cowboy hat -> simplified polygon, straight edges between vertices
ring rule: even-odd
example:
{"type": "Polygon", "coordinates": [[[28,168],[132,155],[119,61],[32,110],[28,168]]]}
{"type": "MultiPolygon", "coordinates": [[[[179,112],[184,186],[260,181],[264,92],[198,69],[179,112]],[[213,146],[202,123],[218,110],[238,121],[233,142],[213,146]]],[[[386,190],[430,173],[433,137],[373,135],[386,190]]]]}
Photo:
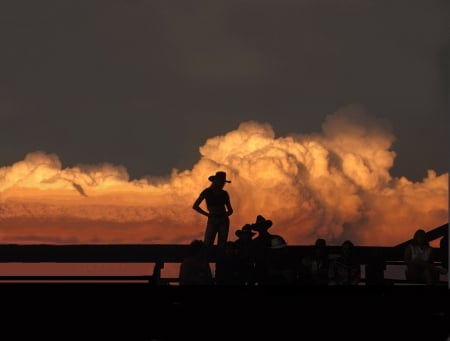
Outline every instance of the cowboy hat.
{"type": "Polygon", "coordinates": [[[240,238],[245,235],[247,235],[251,237],[255,235],[256,233],[252,231],[251,225],[249,224],[245,224],[240,230],[236,230],[235,233],[236,236],[240,238]]]}
{"type": "Polygon", "coordinates": [[[231,181],[226,179],[226,172],[222,171],[217,171],[215,175],[212,175],[208,177],[209,181],[213,182],[215,181],[231,183],[231,181]]]}
{"type": "Polygon", "coordinates": [[[258,231],[261,230],[266,230],[270,228],[272,226],[273,222],[270,220],[265,219],[262,215],[258,215],[256,219],[256,221],[252,226],[253,229],[258,231]]]}

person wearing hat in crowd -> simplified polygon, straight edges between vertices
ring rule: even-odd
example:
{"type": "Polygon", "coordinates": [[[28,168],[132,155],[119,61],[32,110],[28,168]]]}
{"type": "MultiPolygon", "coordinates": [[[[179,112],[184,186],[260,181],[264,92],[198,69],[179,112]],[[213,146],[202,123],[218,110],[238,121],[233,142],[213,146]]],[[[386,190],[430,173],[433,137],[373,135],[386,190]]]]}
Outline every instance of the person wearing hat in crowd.
{"type": "Polygon", "coordinates": [[[257,282],[262,283],[260,284],[268,283],[268,279],[275,275],[276,268],[280,267],[285,257],[281,257],[282,254],[286,253],[285,250],[277,250],[283,248],[287,245],[283,237],[279,235],[270,233],[268,230],[273,224],[272,220],[266,219],[263,215],[258,215],[254,224],[251,225],[252,229],[258,232],[258,234],[252,241],[252,248],[255,260],[255,267],[257,282]]]}
{"type": "Polygon", "coordinates": [[[255,223],[251,225],[252,229],[258,233],[256,237],[252,239],[252,251],[254,255],[255,263],[255,270],[256,282],[261,283],[267,275],[267,254],[270,247],[271,243],[272,234],[267,231],[273,225],[272,221],[265,218],[261,215],[257,215],[255,223]]]}
{"type": "Polygon", "coordinates": [[[255,261],[254,254],[252,246],[253,242],[253,238],[256,234],[252,229],[252,224],[245,224],[242,228],[235,231],[235,235],[239,238],[234,242],[238,251],[239,267],[238,265],[239,272],[240,284],[247,285],[253,285],[255,280],[255,261]]]}
{"type": "Polygon", "coordinates": [[[265,219],[262,215],[258,215],[254,224],[251,225],[252,229],[258,233],[257,237],[253,238],[253,243],[255,250],[264,250],[271,245],[270,241],[273,235],[267,231],[273,224],[272,220],[265,219]]]}
{"type": "Polygon", "coordinates": [[[252,225],[250,224],[245,224],[242,228],[235,231],[235,234],[238,239],[234,242],[238,245],[245,245],[246,247],[250,247],[250,245],[253,240],[253,238],[256,234],[252,229],[252,225]]]}
{"type": "Polygon", "coordinates": [[[224,189],[225,183],[231,183],[231,181],[227,179],[225,171],[217,171],[215,175],[211,175],[208,179],[211,183],[211,185],[203,190],[201,192],[193,205],[193,209],[201,214],[206,216],[207,220],[204,238],[205,246],[213,246],[217,236],[217,245],[220,247],[224,247],[228,238],[230,222],[229,216],[233,214],[233,209],[231,203],[229,193],[224,189]],[[206,210],[201,207],[202,201],[206,201],[206,210]]]}

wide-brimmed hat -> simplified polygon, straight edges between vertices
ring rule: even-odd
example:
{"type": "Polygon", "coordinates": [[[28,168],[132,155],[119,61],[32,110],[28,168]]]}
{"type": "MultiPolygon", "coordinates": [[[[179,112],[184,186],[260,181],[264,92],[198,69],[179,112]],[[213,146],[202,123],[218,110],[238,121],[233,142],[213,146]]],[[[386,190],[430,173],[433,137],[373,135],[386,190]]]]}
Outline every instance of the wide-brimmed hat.
{"type": "Polygon", "coordinates": [[[226,172],[222,171],[217,171],[215,175],[212,175],[208,177],[209,181],[213,182],[216,181],[222,182],[231,183],[231,181],[226,179],[226,172]]]}
{"type": "Polygon", "coordinates": [[[252,226],[252,229],[257,230],[255,231],[265,230],[269,229],[272,225],[274,223],[270,220],[266,219],[261,215],[258,215],[255,222],[252,226]]]}
{"type": "Polygon", "coordinates": [[[256,233],[252,231],[252,227],[250,224],[246,224],[240,229],[235,231],[235,235],[239,238],[240,238],[243,236],[247,235],[251,237],[255,235],[256,233]]]}

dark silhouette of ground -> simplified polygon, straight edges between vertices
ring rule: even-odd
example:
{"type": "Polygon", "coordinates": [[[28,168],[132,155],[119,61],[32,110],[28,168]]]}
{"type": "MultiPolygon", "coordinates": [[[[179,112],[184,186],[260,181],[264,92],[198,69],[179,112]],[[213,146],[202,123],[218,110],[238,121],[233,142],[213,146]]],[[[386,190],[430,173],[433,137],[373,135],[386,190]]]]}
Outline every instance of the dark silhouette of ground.
{"type": "Polygon", "coordinates": [[[65,340],[72,339],[171,340],[220,340],[261,339],[288,340],[296,339],[367,340],[445,340],[449,335],[449,293],[447,288],[422,286],[408,287],[351,287],[337,286],[324,288],[306,287],[297,288],[272,286],[258,287],[186,287],[166,286],[154,287],[143,284],[48,285],[15,286],[1,286],[3,315],[2,320],[2,330],[5,339],[39,338],[65,340]],[[228,321],[221,324],[218,331],[218,321],[228,321]]]}

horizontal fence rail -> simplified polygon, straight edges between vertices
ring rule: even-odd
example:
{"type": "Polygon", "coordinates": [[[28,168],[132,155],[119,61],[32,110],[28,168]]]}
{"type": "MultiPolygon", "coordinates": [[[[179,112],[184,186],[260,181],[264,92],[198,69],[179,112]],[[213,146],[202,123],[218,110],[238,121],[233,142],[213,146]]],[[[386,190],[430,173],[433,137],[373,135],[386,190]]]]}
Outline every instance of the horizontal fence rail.
{"type": "MultiPolygon", "coordinates": [[[[90,244],[64,245],[49,245],[45,244],[33,245],[25,245],[7,244],[5,245],[0,245],[0,262],[22,262],[31,263],[46,262],[69,263],[152,263],[160,261],[167,263],[180,263],[187,255],[189,251],[189,245],[171,244],[100,244],[94,245],[90,244]]],[[[403,248],[395,247],[371,246],[355,246],[355,251],[362,263],[369,263],[374,260],[391,261],[399,261],[403,259],[403,248]]],[[[286,252],[292,257],[301,257],[312,254],[315,246],[309,245],[289,245],[286,252]]],[[[341,246],[327,246],[329,254],[338,254],[341,246]]],[[[210,261],[215,262],[217,248],[214,246],[210,261]]]]}
{"type": "MultiPolygon", "coordinates": [[[[30,245],[8,244],[0,244],[0,263],[153,263],[157,264],[172,263],[181,263],[189,252],[189,245],[175,244],[86,244],[62,245],[34,244],[30,245]]],[[[387,264],[403,264],[404,249],[409,241],[391,247],[381,246],[355,246],[355,251],[361,265],[365,267],[365,280],[377,282],[383,276],[383,272],[387,264]]],[[[0,281],[37,280],[119,280],[147,281],[151,283],[153,279],[153,274],[141,276],[18,276],[0,276],[0,281]]],[[[307,255],[312,255],[314,245],[288,245],[287,252],[292,259],[298,260],[307,255]]],[[[427,232],[429,239],[438,239],[448,233],[448,223],[427,232]]],[[[337,255],[340,251],[340,245],[331,245],[326,247],[330,255],[337,255]]],[[[216,262],[217,247],[214,246],[211,255],[210,262],[216,262]]],[[[439,250],[434,253],[436,259],[432,260],[438,264],[441,262],[439,250]]],[[[167,282],[168,278],[161,280],[167,282]]]]}

